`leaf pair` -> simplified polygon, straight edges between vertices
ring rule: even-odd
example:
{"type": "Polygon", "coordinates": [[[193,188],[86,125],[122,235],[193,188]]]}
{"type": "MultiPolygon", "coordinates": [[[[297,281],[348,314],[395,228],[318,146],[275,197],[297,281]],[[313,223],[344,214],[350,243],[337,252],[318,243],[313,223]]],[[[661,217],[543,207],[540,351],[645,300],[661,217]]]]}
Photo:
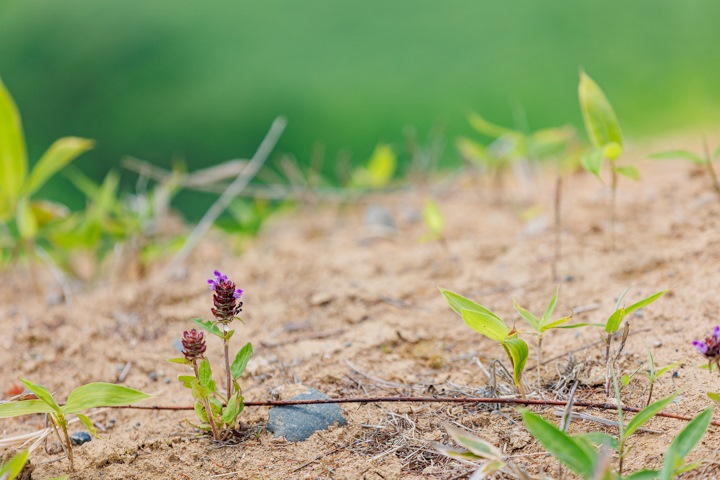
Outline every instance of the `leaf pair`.
{"type": "Polygon", "coordinates": [[[625,316],[638,310],[652,303],[660,298],[670,290],[664,290],[645,298],[627,307],[619,307],[622,302],[629,289],[628,287],[623,293],[616,304],[615,310],[608,319],[605,325],[605,331],[609,334],[613,334],[617,332],[625,316]]]}
{"type": "Polygon", "coordinates": [[[525,319],[537,334],[541,335],[548,330],[555,328],[576,328],[592,325],[587,323],[581,323],[570,325],[563,325],[567,322],[572,319],[572,315],[555,320],[551,320],[557,301],[559,293],[559,285],[554,295],[550,301],[543,315],[539,318],[527,309],[523,307],[515,300],[513,301],[514,307],[520,316],[525,319]]]}
{"type": "Polygon", "coordinates": [[[456,293],[440,288],[441,293],[451,308],[460,315],[467,325],[481,334],[501,344],[505,350],[513,365],[513,378],[516,386],[520,386],[522,376],[528,356],[529,350],[526,342],[517,335],[517,331],[511,329],[495,314],[486,308],[456,293]]]}

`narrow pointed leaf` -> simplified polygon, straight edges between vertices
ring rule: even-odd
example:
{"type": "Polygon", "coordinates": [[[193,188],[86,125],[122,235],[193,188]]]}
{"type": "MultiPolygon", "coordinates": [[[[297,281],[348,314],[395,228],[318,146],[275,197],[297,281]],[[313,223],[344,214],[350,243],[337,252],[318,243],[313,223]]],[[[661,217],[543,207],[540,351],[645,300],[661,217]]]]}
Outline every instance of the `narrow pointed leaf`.
{"type": "Polygon", "coordinates": [[[601,89],[595,81],[588,76],[585,72],[581,72],[580,76],[579,91],[579,100],[587,133],[593,145],[597,148],[602,148],[611,143],[616,143],[621,146],[623,145],[621,130],[614,111],[610,103],[601,89]]]}
{"type": "Polygon", "coordinates": [[[67,137],[56,140],[43,155],[33,169],[23,190],[23,194],[29,196],[35,192],[50,178],[57,172],[83,153],[91,149],[95,143],[90,140],[76,137],[67,137]]]}
{"type": "Polygon", "coordinates": [[[238,353],[235,358],[230,368],[233,379],[238,379],[242,375],[246,368],[248,362],[252,356],[253,350],[251,343],[248,342],[238,353]]]}
{"type": "Polygon", "coordinates": [[[193,318],[192,320],[196,325],[205,330],[216,336],[221,337],[223,336],[223,332],[220,329],[215,322],[209,321],[205,321],[200,318],[193,318]]]}
{"type": "Polygon", "coordinates": [[[466,461],[476,461],[482,459],[468,450],[459,450],[455,448],[441,444],[437,443],[433,443],[432,446],[437,452],[450,458],[466,461]]]}
{"type": "Polygon", "coordinates": [[[545,313],[543,314],[542,321],[543,324],[547,323],[551,317],[554,311],[557,301],[559,293],[559,286],[557,286],[555,293],[547,307],[545,313]]]}
{"type": "Polygon", "coordinates": [[[521,381],[523,372],[528,358],[529,350],[527,343],[517,336],[513,336],[502,343],[513,364],[513,377],[516,386],[519,386],[521,381]]]}
{"type": "Polygon", "coordinates": [[[675,437],[668,450],[660,474],[660,480],[672,480],[676,469],[680,467],[685,458],[706,433],[712,419],[712,407],[704,410],[699,414],[675,437]]]}
{"type": "Polygon", "coordinates": [[[559,429],[554,425],[550,423],[540,416],[524,409],[522,414],[525,425],[536,440],[557,459],[580,477],[585,478],[590,478],[593,472],[594,459],[569,435],[559,429]]]}
{"type": "Polygon", "coordinates": [[[491,443],[465,430],[450,424],[444,424],[445,429],[453,440],[471,452],[478,457],[488,460],[502,460],[503,456],[501,451],[491,443]]]}
{"type": "Polygon", "coordinates": [[[655,378],[659,377],[668,371],[680,365],[685,361],[682,360],[661,368],[657,370],[655,374],[655,378]]]}
{"type": "Polygon", "coordinates": [[[629,165],[624,166],[619,166],[615,167],[615,171],[619,174],[633,180],[640,180],[640,173],[636,166],[629,165]]]}
{"type": "Polygon", "coordinates": [[[717,403],[720,403],[720,395],[719,393],[709,392],[707,394],[708,398],[717,403]]]}
{"type": "Polygon", "coordinates": [[[13,401],[0,404],[0,418],[11,418],[23,415],[42,413],[51,413],[56,411],[55,409],[42,400],[32,399],[33,400],[13,401]]]}
{"type": "Polygon", "coordinates": [[[476,331],[489,338],[496,341],[504,341],[507,337],[510,331],[503,321],[496,317],[480,311],[462,310],[461,315],[466,324],[476,331]]]}
{"type": "Polygon", "coordinates": [[[423,214],[424,221],[431,234],[437,237],[442,236],[444,227],[444,218],[436,202],[431,199],[427,199],[423,214]]]}
{"type": "Polygon", "coordinates": [[[631,313],[652,303],[666,294],[669,290],[664,290],[659,292],[625,308],[626,315],[627,314],[631,313]]]}
{"type": "Polygon", "coordinates": [[[490,122],[476,113],[472,113],[468,115],[468,121],[473,129],[482,134],[491,137],[497,138],[507,134],[512,134],[517,132],[497,125],[490,122]]]}
{"type": "Polygon", "coordinates": [[[604,159],[603,154],[601,150],[596,150],[585,154],[581,158],[581,163],[584,169],[596,176],[599,179],[601,179],[600,173],[604,159]]]}
{"type": "Polygon", "coordinates": [[[142,392],[125,386],[102,382],[96,382],[81,386],[72,391],[68,397],[67,402],[62,408],[62,412],[66,414],[75,414],[91,408],[103,407],[122,406],[132,404],[151,397],[151,395],[142,392]]]}
{"type": "Polygon", "coordinates": [[[16,218],[18,230],[22,239],[33,239],[37,236],[38,228],[38,222],[27,198],[21,198],[18,203],[17,208],[17,218],[16,218]]]}
{"type": "Polygon", "coordinates": [[[539,332],[541,331],[540,326],[541,322],[537,317],[528,310],[518,304],[517,301],[513,300],[513,304],[515,309],[521,317],[525,319],[530,326],[536,331],[539,332]]]}
{"type": "Polygon", "coordinates": [[[27,175],[27,156],[20,114],[8,90],[0,78],[0,195],[4,196],[8,211],[14,209],[27,175]]]}
{"type": "Polygon", "coordinates": [[[97,437],[97,432],[92,422],[89,417],[85,416],[87,415],[77,413],[76,415],[80,421],[86,428],[90,433],[92,436],[97,437]]]}
{"type": "Polygon", "coordinates": [[[186,365],[192,365],[192,363],[185,358],[183,357],[179,357],[175,358],[172,358],[165,360],[170,363],[174,363],[186,365]]]}
{"type": "Polygon", "coordinates": [[[21,378],[21,382],[41,400],[51,407],[54,411],[60,413],[61,411],[59,406],[48,389],[44,386],[35,384],[28,380],[21,378]]]}
{"type": "Polygon", "coordinates": [[[608,320],[605,326],[605,330],[607,333],[614,334],[618,329],[620,325],[626,314],[626,310],[624,308],[620,308],[613,313],[608,320]]]}
{"type": "Polygon", "coordinates": [[[462,310],[467,310],[481,312],[493,317],[502,322],[502,320],[495,314],[486,308],[458,294],[448,290],[440,288],[441,293],[449,305],[457,314],[462,316],[462,310]]]}
{"type": "Polygon", "coordinates": [[[655,402],[654,402],[636,414],[629,422],[624,432],[625,438],[629,437],[631,435],[646,422],[653,417],[669,404],[678,394],[673,394],[669,396],[655,402]]]}
{"type": "MultiPolygon", "coordinates": [[[[559,328],[563,324],[567,322],[573,318],[572,316],[568,316],[551,322],[546,324],[541,327],[541,333],[554,328],[559,328]]],[[[578,328],[578,326],[584,326],[588,324],[575,324],[573,325],[567,326],[564,328],[578,328]]]]}
{"type": "Polygon", "coordinates": [[[0,478],[14,479],[18,477],[28,459],[29,450],[25,449],[14,456],[9,460],[1,465],[0,466],[0,478]]]}
{"type": "Polygon", "coordinates": [[[677,159],[690,161],[694,163],[703,165],[706,163],[705,159],[697,155],[692,152],[685,150],[674,150],[668,151],[655,153],[650,155],[649,157],[654,159],[665,160],[670,160],[677,159]]]}

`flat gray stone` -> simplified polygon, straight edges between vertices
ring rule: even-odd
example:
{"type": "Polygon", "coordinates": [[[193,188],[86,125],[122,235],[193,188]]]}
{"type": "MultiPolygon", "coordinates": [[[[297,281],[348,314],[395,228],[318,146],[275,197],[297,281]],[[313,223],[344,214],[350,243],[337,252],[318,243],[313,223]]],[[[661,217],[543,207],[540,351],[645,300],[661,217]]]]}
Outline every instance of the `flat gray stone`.
{"type": "Polygon", "coordinates": [[[396,225],[392,214],[388,208],[384,206],[375,204],[372,204],[365,208],[363,215],[364,223],[367,226],[382,226],[391,229],[395,229],[396,225]]]}
{"type": "MultiPolygon", "coordinates": [[[[313,405],[277,406],[271,408],[266,428],[277,437],[285,437],[289,442],[304,441],[317,431],[324,430],[333,425],[344,426],[347,422],[338,404],[319,404],[313,405]]],[[[326,399],[330,397],[315,389],[311,388],[304,392],[289,399],[290,400],[305,400],[326,399]]]]}

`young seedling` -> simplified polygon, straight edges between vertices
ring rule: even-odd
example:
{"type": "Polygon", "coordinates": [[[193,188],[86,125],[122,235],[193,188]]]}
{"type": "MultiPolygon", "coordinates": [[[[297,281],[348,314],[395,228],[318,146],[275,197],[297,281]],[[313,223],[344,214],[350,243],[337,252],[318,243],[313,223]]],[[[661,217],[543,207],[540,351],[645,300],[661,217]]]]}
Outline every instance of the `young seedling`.
{"type": "Polygon", "coordinates": [[[636,167],[631,165],[621,166],[616,163],[623,151],[623,142],[621,130],[614,111],[609,101],[601,89],[585,72],[581,72],[579,86],[579,100],[587,134],[591,141],[593,148],[591,152],[583,157],[582,164],[586,169],[601,180],[600,172],[605,161],[608,160],[611,177],[611,198],[610,209],[611,247],[614,251],[615,243],[616,203],[618,175],[622,175],[635,180],[639,180],[639,172],[636,167]]]}
{"type": "Polygon", "coordinates": [[[627,307],[620,307],[625,296],[629,290],[629,286],[621,295],[616,303],[614,312],[610,316],[604,326],[607,334],[606,341],[606,353],[605,357],[606,365],[606,396],[610,397],[611,389],[611,373],[613,365],[623,349],[629,332],[629,321],[625,322],[625,325],[621,342],[619,349],[611,357],[611,348],[612,338],[617,332],[626,316],[652,303],[664,295],[669,290],[664,290],[641,300],[627,307]]]}
{"type": "Polygon", "coordinates": [[[253,351],[249,341],[238,353],[230,364],[229,348],[230,340],[236,331],[229,329],[229,324],[236,319],[241,320],[238,315],[242,310],[243,301],[238,301],[243,292],[225,275],[216,270],[212,279],[208,280],[208,284],[214,292],[214,306],[211,310],[215,318],[214,322],[196,318],[192,321],[203,329],[223,340],[226,377],[226,388],[224,396],[219,390],[213,378],[210,362],[204,355],[206,345],[203,333],[193,329],[183,333],[183,357],[170,359],[169,362],[190,365],[193,369],[194,376],[180,376],[179,380],[186,387],[190,389],[195,400],[195,412],[202,423],[201,427],[212,431],[214,440],[227,439],[237,424],[237,420],[244,407],[242,392],[238,380],[245,370],[253,351]]]}
{"type": "Polygon", "coordinates": [[[505,472],[516,478],[527,480],[534,479],[511,459],[507,457],[496,447],[491,443],[462,429],[445,423],[444,428],[453,440],[465,449],[461,450],[442,444],[434,443],[433,448],[442,455],[465,462],[469,461],[478,462],[478,468],[470,478],[475,479],[487,478],[496,473],[505,472]]]}
{"type": "Polygon", "coordinates": [[[543,336],[546,331],[557,328],[562,328],[564,329],[581,327],[591,325],[587,323],[581,323],[569,325],[563,325],[572,319],[572,314],[555,320],[551,320],[557,302],[559,291],[559,286],[558,286],[544,313],[541,318],[537,317],[527,309],[523,307],[515,300],[512,301],[515,309],[521,317],[525,319],[532,328],[537,336],[537,363],[538,385],[541,384],[542,346],[543,336]]]}
{"type": "Polygon", "coordinates": [[[656,153],[649,156],[652,158],[662,160],[671,159],[676,159],[685,160],[704,167],[711,179],[713,187],[720,200],[720,183],[717,174],[713,165],[713,159],[720,157],[720,145],[711,156],[706,137],[703,139],[703,144],[704,156],[697,155],[693,152],[686,150],[674,150],[656,153]]]}
{"type": "Polygon", "coordinates": [[[80,155],[93,147],[93,141],[75,137],[67,137],[59,139],[48,148],[28,175],[28,159],[20,115],[10,94],[0,79],[0,148],[0,225],[11,225],[11,230],[17,237],[10,260],[17,260],[23,248],[28,255],[34,255],[37,241],[42,229],[51,222],[67,215],[67,208],[63,205],[48,201],[34,200],[34,195],[57,172],[80,155]]]}
{"type": "Polygon", "coordinates": [[[67,415],[75,415],[93,436],[98,436],[91,420],[83,412],[91,408],[104,407],[123,406],[135,403],[150,397],[148,394],[123,386],[109,383],[97,382],[84,385],[77,388],[70,393],[65,404],[60,406],[47,388],[22,378],[22,382],[38,399],[12,401],[0,404],[0,418],[10,418],[24,415],[41,413],[48,414],[52,426],[68,456],[71,472],[74,468],[74,460],[72,448],[67,429],[68,424],[67,415]]]}
{"type": "Polygon", "coordinates": [[[443,215],[438,205],[433,199],[429,198],[426,202],[423,212],[423,219],[428,231],[421,239],[421,241],[438,241],[449,258],[450,252],[447,240],[444,233],[444,228],[445,224],[443,215]]]}
{"type": "MultiPolygon", "coordinates": [[[[0,480],[13,480],[18,478],[28,460],[29,450],[25,449],[15,455],[6,462],[0,464],[0,480]]],[[[69,476],[65,476],[57,477],[50,480],[68,480],[69,476]]]]}
{"type": "Polygon", "coordinates": [[[468,326],[490,339],[501,344],[513,366],[513,381],[524,399],[525,391],[522,380],[522,376],[528,357],[529,349],[525,341],[520,338],[515,328],[510,329],[502,319],[486,308],[458,294],[441,288],[441,293],[449,305],[465,322],[468,326]]]}
{"type": "Polygon", "coordinates": [[[649,360],[650,364],[649,369],[644,372],[649,381],[648,400],[647,398],[646,406],[650,405],[653,393],[654,385],[661,376],[676,367],[682,364],[682,360],[666,366],[665,367],[657,368],[652,353],[646,343],[646,348],[648,352],[649,360]]]}
{"type": "Polygon", "coordinates": [[[366,166],[360,167],[353,171],[351,181],[351,185],[356,188],[367,189],[377,189],[385,187],[390,183],[395,173],[397,166],[397,161],[395,153],[390,145],[380,144],[376,146],[366,166]]]}
{"type": "MultiPolygon", "coordinates": [[[[618,402],[619,433],[617,439],[603,432],[592,432],[581,434],[569,435],[542,417],[527,410],[522,411],[524,423],[530,432],[549,453],[579,477],[586,480],[607,479],[634,480],[658,478],[667,480],[698,467],[698,463],[684,464],[684,459],[705,434],[712,419],[712,408],[705,409],[693,419],[674,439],[668,450],[661,470],[644,469],[623,477],[623,459],[631,449],[627,445],[627,439],[675,398],[676,393],[650,405],[636,414],[626,426],[623,422],[622,404],[618,402]],[[618,451],[619,465],[616,473],[612,468],[609,453],[610,449],[618,451]]],[[[617,397],[619,397],[619,390],[615,381],[617,397]]]]}

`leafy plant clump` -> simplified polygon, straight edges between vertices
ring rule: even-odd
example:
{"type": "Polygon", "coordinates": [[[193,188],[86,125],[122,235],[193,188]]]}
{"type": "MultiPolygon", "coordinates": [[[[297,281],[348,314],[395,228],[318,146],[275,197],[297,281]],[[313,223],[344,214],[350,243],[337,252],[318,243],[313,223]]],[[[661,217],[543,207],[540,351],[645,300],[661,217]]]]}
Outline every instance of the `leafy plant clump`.
{"type": "Polygon", "coordinates": [[[41,157],[29,173],[27,153],[20,115],[10,94],[0,79],[0,226],[5,226],[10,240],[11,259],[16,260],[24,248],[28,255],[33,255],[45,226],[68,215],[67,206],[57,203],[33,198],[39,189],[60,170],[80,155],[93,147],[93,141],[75,137],[66,137],[55,141],[41,157]]]}
{"type": "Polygon", "coordinates": [[[213,298],[214,304],[212,311],[215,321],[205,321],[197,317],[192,321],[202,329],[223,340],[225,367],[225,388],[223,393],[214,380],[210,362],[204,355],[207,348],[204,333],[195,329],[183,333],[183,357],[170,359],[170,362],[192,366],[194,376],[182,375],[178,378],[184,386],[190,389],[195,400],[195,412],[201,423],[200,427],[212,432],[214,440],[223,440],[228,438],[237,425],[238,418],[244,407],[242,392],[238,380],[243,373],[253,352],[251,343],[247,342],[237,354],[231,364],[229,354],[230,340],[235,332],[228,327],[233,320],[242,320],[237,316],[242,310],[243,302],[239,300],[243,293],[227,276],[216,270],[213,277],[207,283],[214,292],[213,298]]]}
{"type": "Polygon", "coordinates": [[[150,397],[150,395],[125,386],[101,382],[92,383],[80,386],[71,392],[65,404],[61,406],[45,386],[35,384],[28,380],[21,378],[21,382],[38,398],[24,400],[12,401],[0,404],[0,418],[10,418],[24,415],[41,413],[47,414],[54,430],[67,454],[70,464],[70,470],[74,470],[74,461],[73,452],[67,429],[68,425],[67,415],[75,415],[94,437],[98,435],[88,415],[81,413],[92,408],[105,407],[124,406],[135,403],[150,397]]]}

